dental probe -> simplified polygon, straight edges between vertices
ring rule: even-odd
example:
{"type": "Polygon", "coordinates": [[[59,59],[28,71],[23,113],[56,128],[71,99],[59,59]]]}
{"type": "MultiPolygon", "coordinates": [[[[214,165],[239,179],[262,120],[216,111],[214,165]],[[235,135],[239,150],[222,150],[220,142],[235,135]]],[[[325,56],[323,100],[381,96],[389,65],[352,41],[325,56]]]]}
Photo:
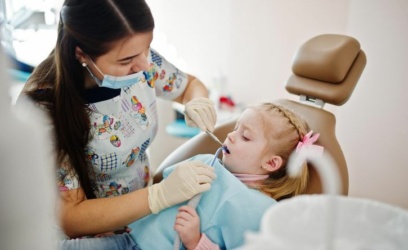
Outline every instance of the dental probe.
{"type": "Polygon", "coordinates": [[[221,145],[222,147],[223,145],[223,144],[213,133],[208,130],[204,131],[215,141],[221,145]]]}
{"type": "Polygon", "coordinates": [[[224,145],[223,144],[213,133],[207,130],[206,129],[206,133],[215,141],[221,145],[222,150],[229,154],[230,153],[227,147],[224,145]]]}
{"type": "MultiPolygon", "coordinates": [[[[210,131],[208,130],[204,131],[215,141],[221,145],[222,146],[222,150],[228,153],[230,153],[226,146],[222,145],[224,144],[210,131]]],[[[182,112],[187,116],[190,117],[186,111],[182,112]]]]}

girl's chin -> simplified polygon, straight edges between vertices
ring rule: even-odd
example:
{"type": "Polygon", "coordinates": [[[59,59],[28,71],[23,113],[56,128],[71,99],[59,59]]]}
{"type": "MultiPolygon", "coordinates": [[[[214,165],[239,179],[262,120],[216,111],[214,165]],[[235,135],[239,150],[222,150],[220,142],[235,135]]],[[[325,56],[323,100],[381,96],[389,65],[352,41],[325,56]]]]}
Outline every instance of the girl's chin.
{"type": "Polygon", "coordinates": [[[230,165],[227,157],[224,156],[222,159],[223,165],[227,170],[230,170],[229,165],[230,165]]]}

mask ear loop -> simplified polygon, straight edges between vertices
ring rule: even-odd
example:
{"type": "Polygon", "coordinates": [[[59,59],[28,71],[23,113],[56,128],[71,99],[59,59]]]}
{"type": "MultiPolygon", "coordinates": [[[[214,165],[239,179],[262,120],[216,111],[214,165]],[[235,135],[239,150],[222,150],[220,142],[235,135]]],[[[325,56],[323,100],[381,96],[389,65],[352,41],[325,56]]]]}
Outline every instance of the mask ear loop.
{"type": "MultiPolygon", "coordinates": [[[[193,198],[188,201],[187,205],[192,207],[195,209],[200,201],[201,199],[202,194],[201,193],[196,195],[193,198]]],[[[229,150],[224,146],[219,148],[218,148],[212,160],[211,161],[210,165],[213,166],[215,161],[216,161],[219,154],[222,151],[229,150]]],[[[180,248],[181,243],[180,236],[177,234],[174,241],[173,248],[175,250],[179,250],[180,248]]]]}
{"type": "MultiPolygon", "coordinates": [[[[98,85],[100,88],[102,85],[102,81],[93,74],[89,68],[87,64],[87,63],[84,62],[80,65],[82,65],[82,67],[86,68],[90,75],[98,85]]],[[[100,71],[96,66],[94,63],[95,68],[99,71],[103,76],[102,71],[101,73],[100,71]]]]}

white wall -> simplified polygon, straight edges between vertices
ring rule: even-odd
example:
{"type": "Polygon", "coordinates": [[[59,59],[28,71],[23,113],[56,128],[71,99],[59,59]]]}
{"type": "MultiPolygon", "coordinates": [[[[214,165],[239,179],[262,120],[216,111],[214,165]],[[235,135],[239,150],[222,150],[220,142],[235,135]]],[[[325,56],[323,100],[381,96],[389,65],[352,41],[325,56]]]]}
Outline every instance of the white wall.
{"type": "MultiPolygon", "coordinates": [[[[231,20],[229,7],[231,0],[208,0],[204,1],[194,0],[174,0],[170,1],[154,0],[147,0],[155,19],[156,28],[154,40],[152,46],[155,48],[169,60],[186,72],[194,75],[210,86],[216,78],[220,78],[227,72],[227,64],[225,61],[228,56],[231,36],[229,34],[231,20]]],[[[159,121],[160,125],[157,137],[153,143],[149,148],[150,162],[153,168],[159,165],[166,156],[178,146],[187,140],[186,139],[172,137],[165,132],[165,126],[174,120],[174,113],[169,102],[158,100],[158,107],[159,121]]]]}
{"type": "Polygon", "coordinates": [[[290,74],[292,57],[301,44],[311,37],[324,33],[344,33],[347,23],[344,17],[347,13],[348,1],[333,1],[319,0],[311,1],[293,0],[289,1],[279,0],[257,0],[253,1],[234,1],[232,6],[233,12],[231,30],[232,40],[230,56],[226,62],[229,66],[230,90],[234,97],[247,103],[257,101],[254,97],[264,98],[268,100],[289,96],[284,88],[285,81],[290,74]]]}
{"type": "Polygon", "coordinates": [[[408,140],[408,101],[407,97],[408,41],[408,1],[404,0],[356,0],[350,2],[350,11],[348,15],[348,33],[358,39],[367,55],[367,65],[359,84],[350,101],[343,107],[338,109],[338,136],[342,145],[349,164],[350,186],[350,194],[359,197],[369,197],[408,208],[408,157],[406,144],[408,140]]]}
{"type": "MultiPolygon", "coordinates": [[[[222,74],[226,76],[226,88],[236,101],[245,103],[289,97],[296,98],[286,93],[284,86],[286,80],[290,73],[292,57],[298,47],[309,38],[324,33],[337,33],[349,35],[358,39],[368,58],[367,66],[349,102],[340,107],[328,106],[337,116],[337,133],[349,166],[350,184],[350,196],[367,197],[408,208],[408,157],[404,146],[408,139],[408,112],[403,108],[408,106],[405,89],[408,48],[408,2],[404,0],[289,0],[210,0],[206,1],[190,0],[178,0],[170,1],[150,0],[149,2],[156,19],[156,27],[167,35],[168,43],[174,45],[184,64],[182,68],[202,79],[209,87],[213,87],[213,80],[222,74]]],[[[157,164],[183,140],[174,140],[175,144],[167,147],[163,142],[173,139],[164,133],[164,124],[172,120],[171,109],[167,105],[159,103],[161,124],[161,133],[153,144],[151,152],[153,164],[157,164]]]]}

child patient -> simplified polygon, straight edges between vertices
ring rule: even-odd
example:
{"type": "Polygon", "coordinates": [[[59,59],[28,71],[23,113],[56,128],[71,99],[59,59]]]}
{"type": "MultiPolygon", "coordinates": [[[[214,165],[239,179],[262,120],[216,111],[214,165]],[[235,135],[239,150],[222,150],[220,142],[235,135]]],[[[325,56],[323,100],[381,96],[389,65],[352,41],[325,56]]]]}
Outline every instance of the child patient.
{"type": "MultiPolygon", "coordinates": [[[[178,232],[183,245],[187,249],[229,249],[243,245],[243,235],[245,231],[257,231],[263,214],[266,210],[277,201],[303,193],[308,183],[308,168],[304,167],[300,177],[292,178],[287,175],[286,164],[289,157],[292,152],[301,148],[306,142],[311,143],[309,129],[305,121],[297,115],[284,107],[271,103],[264,103],[247,108],[236,123],[235,130],[229,133],[224,143],[228,150],[223,152],[222,162],[216,160],[214,166],[217,176],[210,190],[202,194],[201,200],[196,209],[184,204],[168,208],[160,213],[150,215],[131,224],[131,235],[142,249],[172,249],[173,243],[178,232]]],[[[198,155],[188,160],[201,160],[208,164],[212,161],[214,155],[198,155]]],[[[164,178],[174,169],[173,165],[164,171],[164,178]]]]}

